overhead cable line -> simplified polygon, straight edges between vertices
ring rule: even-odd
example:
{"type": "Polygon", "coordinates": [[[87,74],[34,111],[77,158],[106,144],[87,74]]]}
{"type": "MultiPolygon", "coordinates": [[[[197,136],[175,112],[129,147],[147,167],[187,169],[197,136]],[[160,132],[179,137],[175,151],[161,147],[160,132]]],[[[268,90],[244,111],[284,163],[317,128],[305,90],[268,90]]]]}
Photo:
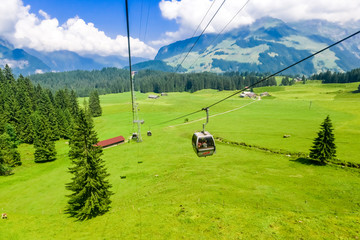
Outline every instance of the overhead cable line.
{"type": "Polygon", "coordinates": [[[147,14],[145,27],[145,31],[143,41],[144,43],[145,41],[148,27],[148,22],[150,10],[151,4],[149,3],[147,14]]]}
{"type": "MultiPolygon", "coordinates": [[[[173,72],[174,76],[175,74],[178,70],[181,65],[182,64],[189,53],[195,45],[199,39],[211,22],[212,20],[220,9],[226,0],[223,1],[223,2],[211,19],[210,21],[205,28],[201,34],[197,39],[185,57],[181,63],[181,64],[177,66],[179,67],[173,72]]],[[[216,1],[217,0],[213,0],[213,2],[212,3],[203,17],[201,21],[198,25],[191,38],[193,38],[207,15],[212,7],[216,1]]],[[[181,59],[181,55],[184,53],[183,51],[180,55],[180,57],[181,59]]]]}
{"type": "MultiPolygon", "coordinates": [[[[232,18],[224,27],[217,35],[210,43],[209,46],[211,46],[219,36],[228,26],[235,18],[245,7],[250,1],[251,0],[247,0],[246,2],[237,12],[232,18]]],[[[190,65],[188,69],[190,69],[197,61],[200,57],[200,54],[197,59],[190,65]]]]}
{"type": "Polygon", "coordinates": [[[140,24],[139,29],[139,41],[141,37],[142,20],[143,12],[143,0],[141,2],[140,20],[140,22],[139,26],[140,24]]]}
{"type": "Polygon", "coordinates": [[[183,59],[180,64],[179,63],[175,71],[173,72],[176,73],[185,60],[188,56],[189,54],[195,46],[210,24],[217,14],[222,7],[226,0],[223,0],[222,4],[220,6],[210,20],[206,26],[196,40],[192,46],[183,59]]]}
{"type": "Polygon", "coordinates": [[[134,103],[134,93],[132,77],[132,70],[131,57],[130,40],[129,23],[128,3],[128,2],[129,1],[125,0],[126,14],[127,33],[128,44],[128,48],[129,64],[129,71],[130,83],[131,91],[132,109],[133,121],[135,120],[134,103]]]}
{"type": "MultiPolygon", "coordinates": [[[[201,21],[198,25],[196,29],[193,33],[191,37],[189,38],[191,39],[193,38],[203,22],[205,18],[216,1],[217,0],[213,0],[215,1],[212,1],[212,3],[203,17],[201,21]]],[[[181,59],[181,57],[185,51],[185,48],[184,50],[180,55],[179,59],[181,59]]]]}
{"type": "Polygon", "coordinates": [[[202,23],[212,7],[216,1],[217,0],[213,0],[212,3],[208,9],[206,13],[197,27],[193,34],[191,38],[193,38],[195,35],[197,31],[200,27],[202,23]]]}
{"type": "Polygon", "coordinates": [[[272,77],[276,76],[276,75],[289,69],[300,63],[305,61],[334,46],[360,33],[360,31],[358,31],[354,33],[330,45],[296,62],[274,73],[263,78],[257,82],[254,83],[242,89],[237,91],[230,95],[206,107],[204,107],[198,110],[188,114],[166,121],[160,123],[155,125],[160,125],[180,119],[197,113],[210,108],[242,92],[243,91],[253,87],[260,83],[265,81],[272,77]]]}

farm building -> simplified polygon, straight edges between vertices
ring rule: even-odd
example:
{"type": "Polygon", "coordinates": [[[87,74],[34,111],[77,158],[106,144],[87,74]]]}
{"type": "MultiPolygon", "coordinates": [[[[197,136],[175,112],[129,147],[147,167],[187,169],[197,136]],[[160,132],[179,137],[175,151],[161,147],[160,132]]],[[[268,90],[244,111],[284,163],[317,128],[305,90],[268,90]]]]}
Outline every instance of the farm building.
{"type": "Polygon", "coordinates": [[[148,98],[152,99],[156,99],[160,97],[157,95],[148,95],[148,98]]]}
{"type": "Polygon", "coordinates": [[[107,148],[109,147],[118,145],[125,142],[125,138],[123,136],[120,136],[116,137],[109,139],[101,141],[96,144],[96,146],[102,146],[103,148],[107,148]]]}
{"type": "Polygon", "coordinates": [[[168,96],[168,94],[163,92],[162,94],[161,92],[161,96],[168,96]]]}
{"type": "Polygon", "coordinates": [[[267,92],[264,92],[259,95],[261,96],[269,96],[271,95],[267,92]]]}
{"type": "Polygon", "coordinates": [[[257,95],[253,92],[248,91],[244,91],[244,92],[240,94],[240,97],[245,98],[243,97],[255,98],[257,95]]]}

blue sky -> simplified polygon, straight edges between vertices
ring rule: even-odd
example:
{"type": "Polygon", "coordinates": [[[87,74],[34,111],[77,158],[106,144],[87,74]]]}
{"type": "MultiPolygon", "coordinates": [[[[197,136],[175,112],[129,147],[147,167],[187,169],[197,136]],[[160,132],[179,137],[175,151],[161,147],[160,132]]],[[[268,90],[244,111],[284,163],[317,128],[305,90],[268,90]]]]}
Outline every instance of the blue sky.
{"type": "MultiPolygon", "coordinates": [[[[49,14],[52,17],[56,17],[60,23],[64,23],[70,18],[78,16],[86,22],[91,22],[95,24],[95,26],[103,31],[109,36],[113,38],[119,34],[126,35],[125,0],[37,0],[23,0],[24,5],[31,5],[31,12],[36,13],[42,10],[49,14]]],[[[148,40],[157,40],[160,35],[165,33],[165,31],[174,31],[178,28],[175,20],[169,20],[165,19],[161,16],[161,12],[159,8],[159,0],[128,0],[129,8],[131,35],[138,38],[148,40]],[[146,22],[148,27],[145,35],[146,22]]]]}
{"type": "MultiPolygon", "coordinates": [[[[230,31],[241,26],[253,23],[256,19],[267,16],[278,18],[286,22],[313,19],[321,19],[344,24],[352,24],[360,19],[360,0],[319,0],[313,1],[303,0],[189,0],[129,0],[131,43],[131,50],[133,56],[153,59],[159,48],[173,42],[191,37],[203,17],[209,8],[211,9],[196,34],[201,32],[219,7],[224,2],[223,6],[207,29],[206,33],[216,33],[222,31],[223,27],[235,16],[234,20],[229,24],[225,31],[230,31]],[[237,16],[236,13],[246,4],[244,9],[237,16]]],[[[68,50],[83,55],[96,54],[104,56],[127,56],[126,22],[125,13],[125,0],[5,0],[0,5],[0,38],[8,41],[18,48],[29,48],[47,52],[63,50],[68,50]]]]}

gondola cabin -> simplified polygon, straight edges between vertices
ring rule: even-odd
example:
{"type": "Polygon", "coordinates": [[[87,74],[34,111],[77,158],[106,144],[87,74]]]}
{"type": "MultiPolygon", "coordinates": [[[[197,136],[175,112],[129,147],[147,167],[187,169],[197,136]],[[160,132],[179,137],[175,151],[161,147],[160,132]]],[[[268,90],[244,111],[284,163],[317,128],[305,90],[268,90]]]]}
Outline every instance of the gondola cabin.
{"type": "Polygon", "coordinates": [[[214,154],[216,150],[214,139],[212,135],[208,132],[206,131],[204,132],[196,132],[193,134],[192,141],[193,148],[198,157],[205,157],[210,156],[214,154]]]}
{"type": "Polygon", "coordinates": [[[137,133],[133,133],[132,136],[132,140],[138,140],[138,134],[137,133]]]}
{"type": "Polygon", "coordinates": [[[151,131],[147,131],[147,136],[152,136],[152,132],[151,131]]]}

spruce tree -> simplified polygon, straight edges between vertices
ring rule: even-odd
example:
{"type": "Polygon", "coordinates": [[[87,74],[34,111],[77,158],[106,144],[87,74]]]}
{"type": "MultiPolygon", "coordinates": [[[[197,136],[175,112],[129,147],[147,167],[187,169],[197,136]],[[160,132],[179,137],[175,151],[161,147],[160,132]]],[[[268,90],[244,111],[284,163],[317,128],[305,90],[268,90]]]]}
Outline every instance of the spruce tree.
{"type": "MultiPolygon", "coordinates": [[[[73,121],[74,116],[72,115],[70,111],[71,111],[72,107],[70,103],[70,93],[67,89],[63,90],[61,89],[56,92],[55,97],[56,116],[58,124],[59,134],[60,132],[60,137],[67,139],[70,138],[73,121]]],[[[73,103],[77,106],[78,105],[76,101],[73,103]]]]}
{"type": "Polygon", "coordinates": [[[68,108],[71,114],[74,119],[77,117],[79,110],[79,104],[78,104],[76,92],[73,90],[72,89],[69,95],[69,104],[70,104],[68,108]]]}
{"type": "Polygon", "coordinates": [[[48,119],[44,116],[41,115],[37,113],[36,113],[34,114],[33,115],[33,119],[35,132],[34,139],[34,146],[35,150],[34,157],[34,161],[38,163],[40,162],[44,162],[53,161],[56,159],[56,154],[55,143],[52,139],[52,133],[50,128],[48,119]]]}
{"type": "Polygon", "coordinates": [[[86,220],[97,216],[103,214],[109,210],[111,201],[109,196],[113,193],[109,190],[111,186],[106,178],[109,176],[104,165],[104,161],[100,158],[102,154],[102,148],[95,145],[98,141],[96,133],[93,129],[93,123],[91,117],[86,112],[86,110],[80,109],[78,115],[70,142],[70,147],[69,156],[72,161],[73,166],[69,168],[69,172],[73,174],[72,181],[66,185],[67,189],[73,192],[69,197],[68,205],[66,211],[68,214],[81,220],[86,220]]]}
{"type": "Polygon", "coordinates": [[[302,83],[305,84],[306,84],[306,79],[304,75],[302,77],[302,83]]]}
{"type": "Polygon", "coordinates": [[[48,126],[50,130],[50,139],[53,140],[58,140],[60,135],[59,132],[55,109],[53,104],[49,96],[49,92],[48,90],[42,91],[44,90],[40,90],[37,101],[37,111],[41,117],[46,118],[48,123],[48,126]]]}
{"type": "Polygon", "coordinates": [[[32,101],[30,97],[30,91],[29,87],[28,82],[25,78],[20,75],[20,76],[17,81],[17,90],[16,97],[20,107],[20,110],[18,116],[18,120],[19,124],[17,126],[17,134],[20,140],[21,139],[23,142],[28,143],[33,143],[34,134],[34,130],[33,125],[31,119],[31,115],[33,112],[33,105],[32,101]]]}
{"type": "Polygon", "coordinates": [[[310,149],[310,155],[309,155],[311,159],[321,162],[323,164],[325,164],[333,159],[336,155],[336,147],[334,141],[335,140],[334,135],[332,132],[333,130],[331,121],[329,116],[327,116],[323,123],[321,125],[320,132],[319,130],[318,135],[314,140],[312,149],[310,149]]]}
{"type": "Polygon", "coordinates": [[[3,111],[2,113],[7,122],[9,123],[16,128],[18,128],[17,127],[19,123],[18,119],[19,117],[19,104],[17,100],[16,93],[17,92],[15,79],[10,68],[6,65],[3,72],[4,76],[3,83],[1,87],[3,88],[3,111]]]}
{"type": "Polygon", "coordinates": [[[18,151],[17,150],[18,142],[16,134],[14,127],[9,124],[5,124],[5,130],[0,136],[0,164],[5,165],[10,167],[14,167],[22,164],[20,159],[20,155],[18,151]]]}
{"type": "Polygon", "coordinates": [[[102,115],[102,109],[101,109],[99,96],[97,91],[96,90],[92,92],[91,93],[89,99],[89,110],[92,117],[97,117],[102,115]]]}

